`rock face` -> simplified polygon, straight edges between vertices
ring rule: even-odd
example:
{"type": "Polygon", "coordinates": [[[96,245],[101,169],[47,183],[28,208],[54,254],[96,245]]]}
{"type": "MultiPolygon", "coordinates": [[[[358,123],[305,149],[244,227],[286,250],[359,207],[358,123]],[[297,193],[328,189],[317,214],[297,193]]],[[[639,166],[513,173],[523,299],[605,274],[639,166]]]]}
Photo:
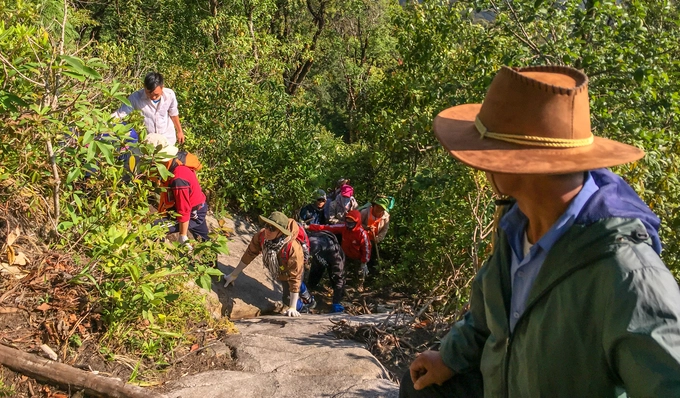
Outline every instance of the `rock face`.
{"type": "MultiPolygon", "coordinates": [[[[300,318],[289,318],[282,316],[268,316],[234,322],[241,333],[229,337],[227,343],[235,349],[239,364],[243,367],[243,371],[214,371],[182,378],[170,385],[172,391],[166,395],[172,398],[213,398],[231,396],[248,398],[253,397],[295,398],[304,397],[398,397],[398,386],[388,379],[387,371],[361,344],[353,341],[336,339],[329,331],[331,326],[330,319],[341,316],[317,315],[304,315],[300,318]]],[[[370,316],[352,317],[352,320],[366,323],[383,319],[370,316]]]]}
{"type": "MultiPolygon", "coordinates": [[[[217,294],[222,305],[222,316],[228,316],[231,320],[255,317],[279,312],[282,308],[281,299],[282,291],[281,284],[273,279],[263,265],[261,256],[258,256],[240,275],[233,285],[223,288],[223,279],[213,284],[213,289],[217,294]]],[[[225,219],[225,226],[235,232],[229,242],[229,255],[220,255],[218,259],[218,267],[225,275],[230,273],[238,264],[241,257],[247,248],[252,237],[260,229],[256,226],[240,219],[235,220],[225,219]]],[[[208,221],[212,230],[216,230],[216,220],[209,216],[208,221]]]]}

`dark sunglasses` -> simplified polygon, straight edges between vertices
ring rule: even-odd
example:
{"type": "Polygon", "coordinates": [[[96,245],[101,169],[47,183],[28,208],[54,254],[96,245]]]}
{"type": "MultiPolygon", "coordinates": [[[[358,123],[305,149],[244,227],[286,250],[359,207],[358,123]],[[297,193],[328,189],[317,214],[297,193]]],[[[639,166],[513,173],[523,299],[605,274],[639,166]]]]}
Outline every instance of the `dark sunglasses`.
{"type": "Polygon", "coordinates": [[[357,224],[357,222],[353,221],[346,221],[345,224],[349,229],[353,229],[357,224]]]}
{"type": "Polygon", "coordinates": [[[266,224],[265,227],[265,229],[271,232],[275,232],[279,230],[275,227],[269,224],[266,224]]]}
{"type": "Polygon", "coordinates": [[[327,200],[323,198],[319,198],[318,200],[317,198],[317,202],[324,202],[327,200]]]}

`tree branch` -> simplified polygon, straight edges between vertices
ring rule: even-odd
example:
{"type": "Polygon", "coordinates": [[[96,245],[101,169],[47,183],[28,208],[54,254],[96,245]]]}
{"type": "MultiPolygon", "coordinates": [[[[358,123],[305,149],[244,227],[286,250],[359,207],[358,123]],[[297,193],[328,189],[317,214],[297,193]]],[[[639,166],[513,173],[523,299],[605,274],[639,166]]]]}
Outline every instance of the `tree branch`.
{"type": "Polygon", "coordinates": [[[30,82],[36,85],[41,87],[45,87],[45,84],[43,83],[38,82],[26,76],[22,73],[12,64],[6,59],[2,53],[0,53],[0,60],[18,73],[21,77],[30,82]]]}
{"type": "Polygon", "coordinates": [[[56,157],[52,146],[51,139],[47,138],[46,142],[48,154],[50,158],[50,162],[52,169],[54,179],[55,179],[53,195],[54,214],[54,218],[58,221],[60,217],[60,209],[59,200],[60,188],[61,182],[58,169],[56,163],[56,157]]]}

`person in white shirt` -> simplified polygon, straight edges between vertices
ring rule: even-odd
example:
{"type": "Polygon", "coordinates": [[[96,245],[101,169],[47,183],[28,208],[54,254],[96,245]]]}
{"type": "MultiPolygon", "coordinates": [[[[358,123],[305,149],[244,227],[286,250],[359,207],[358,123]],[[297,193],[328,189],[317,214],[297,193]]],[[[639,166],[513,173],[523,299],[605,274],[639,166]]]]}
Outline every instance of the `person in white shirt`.
{"type": "Polygon", "coordinates": [[[111,115],[114,118],[122,119],[135,110],[139,110],[143,115],[146,128],[148,134],[156,133],[162,135],[166,138],[169,145],[182,144],[185,139],[179,119],[178,104],[174,91],[168,88],[164,88],[163,76],[157,72],[150,72],[145,76],[144,83],[144,88],[132,93],[128,98],[132,106],[124,104],[115,112],[111,115]]]}

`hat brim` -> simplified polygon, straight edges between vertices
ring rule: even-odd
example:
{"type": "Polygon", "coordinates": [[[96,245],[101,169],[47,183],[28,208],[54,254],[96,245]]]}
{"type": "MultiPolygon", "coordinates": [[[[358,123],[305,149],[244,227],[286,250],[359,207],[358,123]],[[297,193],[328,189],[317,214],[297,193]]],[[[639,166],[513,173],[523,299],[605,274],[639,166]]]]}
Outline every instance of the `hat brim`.
{"type": "Polygon", "coordinates": [[[261,221],[276,228],[283,234],[287,236],[291,236],[291,231],[282,227],[271,219],[264,217],[260,215],[259,218],[261,221]]]}
{"type": "Polygon", "coordinates": [[[588,146],[573,148],[545,148],[526,146],[488,138],[482,139],[474,124],[482,104],[467,104],[449,108],[438,114],[434,121],[433,126],[437,138],[444,147],[454,157],[465,164],[479,170],[497,173],[518,174],[563,174],[619,165],[638,160],[644,156],[644,151],[632,146],[600,137],[594,137],[594,142],[588,146]]]}
{"type": "Polygon", "coordinates": [[[166,161],[175,158],[179,150],[176,146],[167,146],[162,149],[157,153],[156,157],[161,160],[166,161]]]}
{"type": "Polygon", "coordinates": [[[372,202],[372,205],[377,205],[384,209],[385,211],[389,210],[387,209],[388,205],[380,203],[374,202],[372,202]]]}

